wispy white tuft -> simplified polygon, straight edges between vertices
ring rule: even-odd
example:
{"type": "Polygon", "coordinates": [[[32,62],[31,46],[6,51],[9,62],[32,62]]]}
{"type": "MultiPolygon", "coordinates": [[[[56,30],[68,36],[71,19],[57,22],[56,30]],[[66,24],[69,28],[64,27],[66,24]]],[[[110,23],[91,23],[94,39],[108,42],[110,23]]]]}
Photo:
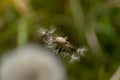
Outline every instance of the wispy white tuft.
{"type": "Polygon", "coordinates": [[[77,62],[80,61],[80,57],[75,55],[74,53],[72,56],[71,54],[71,58],[70,63],[73,63],[77,61],[77,62]]]}
{"type": "Polygon", "coordinates": [[[86,51],[88,50],[84,47],[80,48],[78,48],[76,52],[82,57],[85,57],[85,51],[86,51]]]}

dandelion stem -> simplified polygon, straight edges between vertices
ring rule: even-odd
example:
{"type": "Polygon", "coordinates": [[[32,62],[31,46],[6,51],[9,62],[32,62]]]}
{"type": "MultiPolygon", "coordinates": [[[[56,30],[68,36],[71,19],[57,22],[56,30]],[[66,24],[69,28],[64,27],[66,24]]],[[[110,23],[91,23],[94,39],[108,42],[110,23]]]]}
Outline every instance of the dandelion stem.
{"type": "Polygon", "coordinates": [[[18,47],[23,46],[28,40],[28,24],[29,24],[27,20],[28,19],[22,18],[19,20],[18,27],[18,40],[17,41],[18,47]]]}

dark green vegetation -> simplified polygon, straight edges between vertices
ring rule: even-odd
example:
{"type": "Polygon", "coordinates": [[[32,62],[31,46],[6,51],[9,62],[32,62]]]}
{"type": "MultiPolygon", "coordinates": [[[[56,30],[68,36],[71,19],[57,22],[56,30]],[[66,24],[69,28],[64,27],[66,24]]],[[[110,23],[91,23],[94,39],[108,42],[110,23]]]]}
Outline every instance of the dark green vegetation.
{"type": "Polygon", "coordinates": [[[67,72],[68,76],[68,80],[109,80],[112,76],[120,64],[120,1],[118,0],[0,0],[0,52],[2,55],[2,53],[12,49],[23,45],[26,43],[30,42],[34,42],[38,44],[40,43],[39,39],[36,36],[36,32],[37,28],[42,26],[46,27],[50,27],[51,25],[56,26],[58,30],[57,32],[62,35],[67,36],[68,36],[69,41],[76,46],[80,47],[82,46],[86,46],[90,49],[86,52],[86,58],[84,58],[78,63],[73,64],[69,64],[67,60],[63,60],[66,65],[67,72]]]}

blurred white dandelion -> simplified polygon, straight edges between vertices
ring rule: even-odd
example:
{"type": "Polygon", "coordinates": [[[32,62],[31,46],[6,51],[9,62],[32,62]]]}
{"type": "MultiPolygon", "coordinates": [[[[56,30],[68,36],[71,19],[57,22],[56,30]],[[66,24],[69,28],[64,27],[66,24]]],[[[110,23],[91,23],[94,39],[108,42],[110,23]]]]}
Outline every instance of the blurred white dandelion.
{"type": "Polygon", "coordinates": [[[1,66],[0,71],[1,80],[65,80],[65,70],[59,59],[54,56],[51,56],[49,51],[45,50],[42,48],[35,45],[28,45],[30,46],[26,46],[22,48],[15,50],[11,52],[8,52],[9,55],[4,57],[3,58],[1,66]]]}

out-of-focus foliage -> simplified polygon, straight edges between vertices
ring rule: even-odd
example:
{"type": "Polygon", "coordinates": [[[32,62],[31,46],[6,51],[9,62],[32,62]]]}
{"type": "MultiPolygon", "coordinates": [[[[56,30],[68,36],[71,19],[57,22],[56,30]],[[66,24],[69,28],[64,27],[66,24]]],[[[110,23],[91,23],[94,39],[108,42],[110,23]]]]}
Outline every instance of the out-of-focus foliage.
{"type": "Polygon", "coordinates": [[[61,35],[68,36],[69,41],[76,46],[80,47],[83,46],[87,46],[88,50],[86,54],[86,58],[82,59],[79,63],[71,64],[69,64],[65,59],[64,62],[66,65],[67,70],[68,80],[109,80],[112,76],[120,64],[120,36],[119,38],[120,32],[120,1],[118,0],[0,0],[0,53],[4,52],[13,48],[19,47],[29,42],[34,42],[38,44],[40,43],[39,39],[40,38],[36,37],[36,32],[37,28],[41,27],[49,27],[53,25],[58,29],[58,33],[61,35]]]}

